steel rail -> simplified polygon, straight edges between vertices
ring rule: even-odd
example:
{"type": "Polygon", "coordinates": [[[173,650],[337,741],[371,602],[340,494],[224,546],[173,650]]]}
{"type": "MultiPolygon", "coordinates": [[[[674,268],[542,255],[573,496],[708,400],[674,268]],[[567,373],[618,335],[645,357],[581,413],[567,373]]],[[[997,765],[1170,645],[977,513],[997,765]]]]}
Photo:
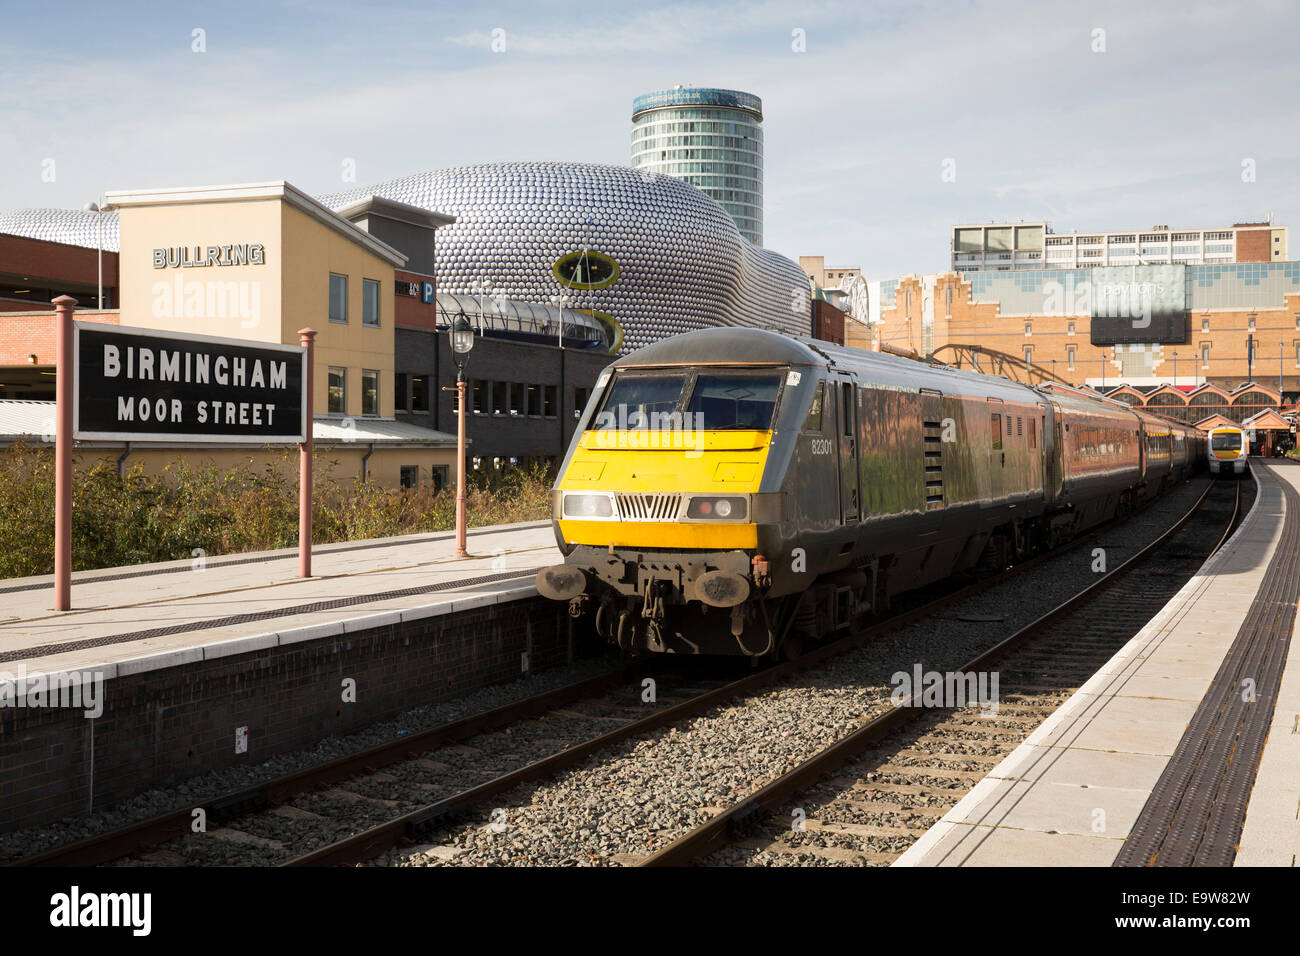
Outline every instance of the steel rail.
{"type": "MultiPolygon", "coordinates": [[[[480,734],[636,680],[646,668],[642,661],[608,673],[602,674],[353,753],[195,804],[205,810],[209,822],[221,822],[277,805],[292,797],[354,775],[411,758],[435,748],[480,734]]],[[[191,832],[193,807],[182,808],[9,864],[22,867],[87,866],[102,864],[191,832]]]]}
{"type": "MultiPolygon", "coordinates": [[[[756,791],[740,803],[720,813],[639,862],[638,866],[681,866],[707,855],[726,844],[732,831],[753,817],[774,811],[792,796],[806,789],[874,744],[924,713],[935,709],[908,706],[915,697],[914,693],[908,700],[875,718],[756,791]]],[[[1090,602],[1121,579],[1168,541],[1201,509],[1215,486],[1212,482],[1179,521],[1134,555],[1093,584],[974,658],[958,670],[964,672],[979,671],[1043,632],[1059,619],[1090,602]]],[[[1215,549],[1221,547],[1236,520],[1240,499],[1239,486],[1233,517],[1215,549]]]]}
{"type": "MultiPolygon", "coordinates": [[[[357,864],[406,842],[418,842],[425,834],[472,807],[524,783],[547,778],[578,765],[596,753],[627,740],[702,713],[728,701],[763,688],[937,612],[957,602],[1013,578],[1096,538],[1124,522],[1118,518],[1085,532],[1083,536],[1016,565],[990,579],[973,583],[781,664],[775,665],[623,726],[461,792],[288,861],[282,866],[323,866],[357,864]]],[[[1192,509],[1173,530],[1181,526],[1200,505],[1214,485],[1209,485],[1192,509]]]]}
{"type": "MultiPolygon", "coordinates": [[[[756,690],[904,626],[1053,559],[1104,534],[1127,520],[1117,518],[1086,531],[1081,537],[1024,560],[996,576],[975,582],[785,663],[771,667],[595,738],[374,829],[377,841],[366,839],[369,830],[281,865],[324,865],[364,860],[392,846],[386,832],[399,825],[403,835],[411,836],[479,801],[522,783],[557,772],[614,743],[706,710],[733,697],[756,690]]],[[[646,661],[398,739],[200,802],[209,822],[224,822],[271,807],[302,793],[469,738],[643,677],[646,661]]],[[[17,867],[92,866],[113,861],[191,832],[194,807],[185,807],[6,864],[17,867]]]]}

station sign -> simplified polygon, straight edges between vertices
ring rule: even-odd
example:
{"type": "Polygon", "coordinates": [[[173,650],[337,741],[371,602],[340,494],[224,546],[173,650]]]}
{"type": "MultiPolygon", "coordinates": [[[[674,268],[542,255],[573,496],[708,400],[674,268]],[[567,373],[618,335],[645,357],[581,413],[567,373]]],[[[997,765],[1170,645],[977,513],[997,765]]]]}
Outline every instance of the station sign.
{"type": "Polygon", "coordinates": [[[79,440],[238,443],[300,443],[306,441],[310,404],[306,389],[306,351],[304,347],[74,321],[73,374],[73,437],[79,440]]]}

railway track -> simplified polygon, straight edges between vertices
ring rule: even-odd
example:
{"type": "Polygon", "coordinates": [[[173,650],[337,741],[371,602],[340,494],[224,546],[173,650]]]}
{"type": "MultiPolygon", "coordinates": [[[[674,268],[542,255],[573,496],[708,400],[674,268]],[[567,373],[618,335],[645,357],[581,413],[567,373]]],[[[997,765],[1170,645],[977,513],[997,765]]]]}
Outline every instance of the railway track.
{"type": "Polygon", "coordinates": [[[1212,484],[1183,521],[1094,585],[957,669],[966,674],[998,667],[999,689],[996,709],[975,704],[960,708],[898,707],[884,712],[853,733],[767,785],[740,806],[727,809],[642,862],[644,866],[681,865],[705,858],[710,864],[890,865],[1108,661],[1227,539],[1241,514],[1241,482],[1212,484]]]}
{"type": "MultiPolygon", "coordinates": [[[[424,842],[473,808],[481,808],[519,785],[550,778],[581,764],[594,755],[748,695],[954,605],[991,585],[982,581],[907,610],[871,628],[799,658],[731,681],[684,681],[673,675],[656,676],[657,699],[649,714],[643,694],[646,665],[636,665],[299,772],[205,803],[206,832],[193,833],[194,813],[189,807],[21,861],[22,865],[175,864],[251,862],[301,866],[358,863],[398,847],[424,842]],[[449,786],[448,777],[464,777],[486,749],[473,743],[508,738],[488,760],[511,769],[485,774],[470,786],[449,786]],[[539,759],[525,759],[530,746],[511,744],[529,739],[554,750],[539,759]],[[568,732],[585,723],[588,728],[576,744],[563,740],[555,728],[567,723],[568,732]],[[392,800],[394,790],[403,790],[408,796],[392,800]],[[429,799],[409,799],[413,792],[429,799]]],[[[1104,536],[1119,523],[1112,523],[1067,546],[1022,563],[994,580],[1002,583],[1104,536]]]]}

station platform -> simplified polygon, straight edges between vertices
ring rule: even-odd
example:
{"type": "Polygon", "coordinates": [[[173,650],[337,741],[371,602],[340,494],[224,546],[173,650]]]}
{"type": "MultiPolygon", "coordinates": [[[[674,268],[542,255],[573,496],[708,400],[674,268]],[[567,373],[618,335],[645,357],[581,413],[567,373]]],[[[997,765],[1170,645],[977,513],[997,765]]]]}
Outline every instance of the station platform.
{"type": "Polygon", "coordinates": [[[470,529],[467,558],[456,559],[454,532],[322,545],[313,550],[313,578],[299,579],[297,549],[81,572],[73,575],[71,612],[54,612],[51,576],[0,581],[0,833],[83,815],[225,768],[256,764],[489,685],[516,681],[594,653],[575,633],[565,609],[539,596],[531,580],[537,568],[560,560],[549,521],[470,529]]]}
{"type": "Polygon", "coordinates": [[[1296,539],[1300,534],[1300,463],[1251,460],[1259,491],[1250,511],[1228,542],[1134,638],[895,862],[895,866],[1297,865],[1300,854],[1300,633],[1296,633],[1296,539]]]}
{"type": "Polygon", "coordinates": [[[539,567],[561,561],[549,520],[470,529],[466,537],[470,558],[456,559],[454,531],[320,545],[313,548],[313,578],[299,579],[297,548],[79,572],[73,574],[71,612],[53,612],[53,576],[0,580],[0,679],[22,667],[29,674],[94,670],[107,679],[368,629],[399,621],[407,622],[537,596],[530,577],[539,567]]]}

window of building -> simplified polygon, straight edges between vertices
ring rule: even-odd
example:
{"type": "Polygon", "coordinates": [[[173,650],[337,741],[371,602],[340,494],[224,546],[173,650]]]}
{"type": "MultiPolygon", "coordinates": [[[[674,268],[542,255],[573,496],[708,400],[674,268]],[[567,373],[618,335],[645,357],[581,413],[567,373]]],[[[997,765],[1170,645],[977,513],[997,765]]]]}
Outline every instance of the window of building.
{"type": "Polygon", "coordinates": [[[331,273],[329,277],[329,321],[347,323],[348,276],[331,273]]]}
{"type": "Polygon", "coordinates": [[[586,407],[589,397],[590,389],[580,387],[575,389],[575,402],[574,415],[575,419],[580,419],[582,414],[586,407]]]}
{"type": "Polygon", "coordinates": [[[334,414],[346,414],[346,368],[338,367],[328,367],[328,412],[334,414]]]}
{"type": "Polygon", "coordinates": [[[527,403],[526,414],[532,417],[540,417],[542,414],[542,386],[531,384],[527,386],[527,403]]]}
{"type": "Polygon", "coordinates": [[[1297,367],[1300,367],[1300,340],[1296,340],[1293,344],[1295,353],[1295,358],[1297,367]]]}
{"type": "Polygon", "coordinates": [[[1073,336],[1076,332],[1076,323],[1073,321],[1069,321],[1067,324],[1067,334],[1073,336]]]}
{"type": "Polygon", "coordinates": [[[544,416],[550,418],[556,417],[558,413],[557,406],[557,386],[552,385],[544,386],[544,416]]]}
{"type": "Polygon", "coordinates": [[[1024,346],[1024,361],[1027,366],[1032,365],[1033,346],[1024,346]]]}
{"type": "Polygon", "coordinates": [[[368,370],[362,369],[362,414],[368,416],[377,416],[379,412],[379,399],[380,373],[376,370],[368,370]]]}
{"type": "Polygon", "coordinates": [[[1028,336],[1032,335],[1032,322],[1026,322],[1024,326],[1024,335],[1028,336]]]}
{"type": "Polygon", "coordinates": [[[363,279],[363,325],[379,327],[380,321],[380,285],[379,280],[363,279]]]}
{"type": "Polygon", "coordinates": [[[1201,320],[1201,329],[1202,333],[1209,333],[1210,329],[1210,320],[1208,316],[1203,316],[1201,320]]]}
{"type": "Polygon", "coordinates": [[[449,482],[449,466],[445,465],[436,465],[431,468],[431,477],[435,493],[448,486],[449,482]]]}
{"type": "Polygon", "coordinates": [[[945,317],[951,317],[952,311],[952,302],[953,294],[951,284],[945,288],[945,317]]]}
{"type": "Polygon", "coordinates": [[[1076,346],[1067,346],[1066,350],[1067,356],[1068,370],[1073,371],[1075,370],[1076,346]]]}
{"type": "Polygon", "coordinates": [[[490,397],[491,383],[480,380],[473,380],[467,387],[471,396],[471,411],[475,414],[487,414],[490,410],[490,397]]]}
{"type": "Polygon", "coordinates": [[[509,410],[509,383],[501,382],[493,382],[491,387],[492,389],[492,414],[508,414],[509,410]]]}
{"type": "Polygon", "coordinates": [[[1209,369],[1210,344],[1206,343],[1201,345],[1201,360],[1203,369],[1209,369]]]}
{"type": "Polygon", "coordinates": [[[419,487],[419,467],[415,465],[402,465],[400,468],[400,486],[404,489],[415,489],[419,487]]]}
{"type": "Polygon", "coordinates": [[[409,398],[408,385],[409,379],[407,373],[399,373],[394,374],[394,408],[395,412],[400,412],[409,410],[409,398]]]}
{"type": "Polygon", "coordinates": [[[1256,316],[1251,314],[1248,318],[1248,330],[1252,332],[1256,330],[1256,316]]]}
{"type": "Polygon", "coordinates": [[[430,377],[426,375],[413,375],[411,379],[411,401],[410,406],[413,411],[427,413],[430,409],[430,377]]]}
{"type": "Polygon", "coordinates": [[[526,385],[522,383],[511,383],[509,390],[509,413],[513,416],[520,416],[526,414],[526,385]]]}

